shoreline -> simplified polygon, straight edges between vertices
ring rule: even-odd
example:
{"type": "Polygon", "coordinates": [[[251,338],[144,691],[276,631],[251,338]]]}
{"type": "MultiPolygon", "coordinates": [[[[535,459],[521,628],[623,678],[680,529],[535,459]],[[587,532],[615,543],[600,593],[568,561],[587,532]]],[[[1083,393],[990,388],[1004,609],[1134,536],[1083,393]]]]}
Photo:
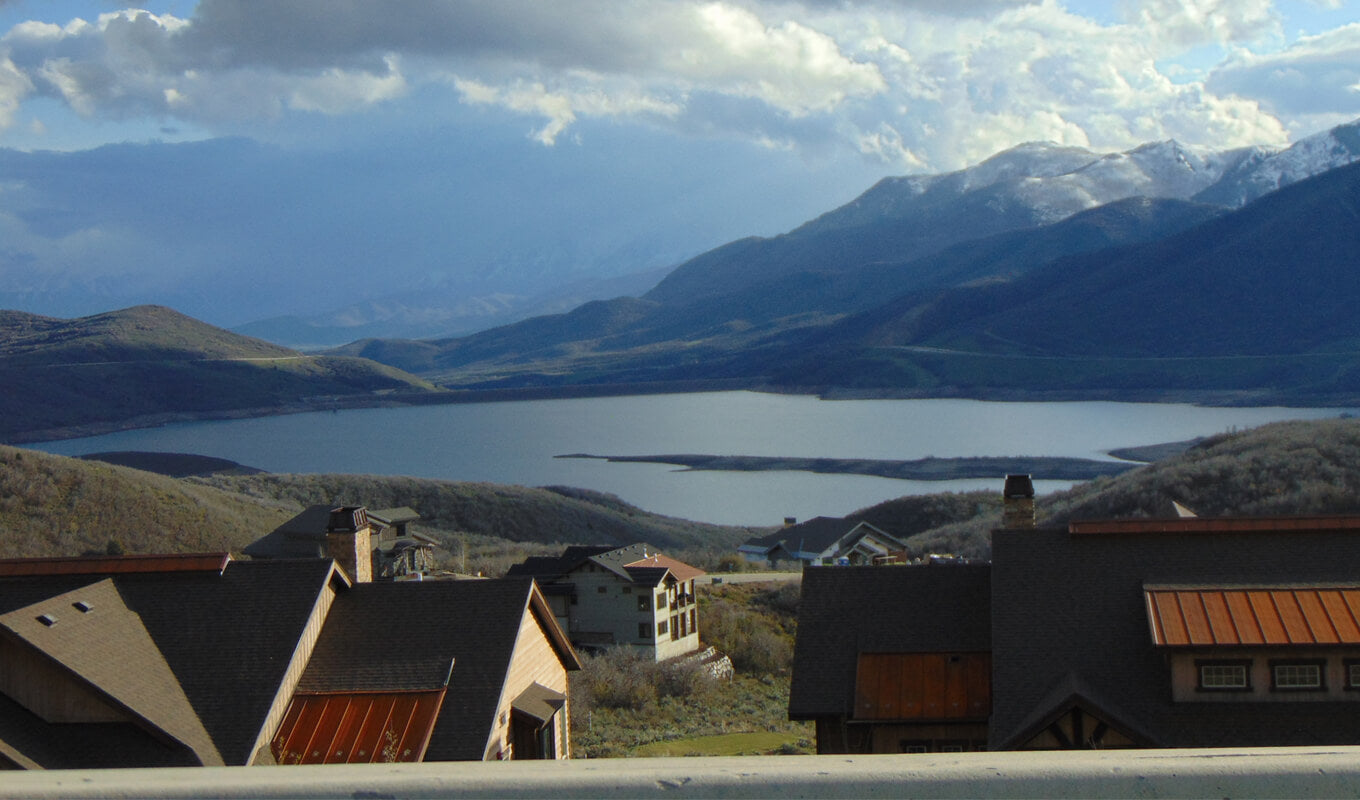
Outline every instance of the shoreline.
{"type": "Polygon", "coordinates": [[[820,386],[775,386],[746,379],[708,379],[699,380],[471,389],[449,389],[421,394],[342,395],[312,398],[287,405],[191,412],[162,412],[112,421],[97,421],[45,429],[15,432],[0,439],[0,444],[19,445],[83,438],[128,430],[153,428],[175,423],[240,419],[342,410],[460,404],[741,391],[786,395],[812,396],[825,401],[940,399],[972,400],[990,402],[1107,402],[1185,404],[1209,407],[1349,408],[1360,404],[1356,397],[1326,395],[1303,398],[1282,393],[1251,390],[1229,391],[1138,390],[1133,392],[1054,390],[1009,390],[964,392],[953,386],[928,390],[906,389],[856,389],[820,386]]]}

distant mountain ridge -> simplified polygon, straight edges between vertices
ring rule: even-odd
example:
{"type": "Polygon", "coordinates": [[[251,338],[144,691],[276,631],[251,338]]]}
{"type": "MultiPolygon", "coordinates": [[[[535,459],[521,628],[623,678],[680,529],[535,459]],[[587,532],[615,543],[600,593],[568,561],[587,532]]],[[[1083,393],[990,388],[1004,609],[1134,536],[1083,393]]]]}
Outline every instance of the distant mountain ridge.
{"type": "MultiPolygon", "coordinates": [[[[1220,266],[1182,285],[1158,283],[1159,301],[1110,288],[1141,279],[1118,271],[1133,264],[1119,249],[1139,247],[1166,260],[1167,274],[1195,274],[1191,250],[1163,244],[1195,232],[1254,241],[1277,275],[1294,274],[1298,281],[1339,279],[1342,269],[1325,246],[1313,264],[1293,264],[1287,256],[1315,251],[1328,241],[1349,242],[1348,219],[1329,212],[1324,201],[1312,216],[1289,210],[1307,205],[1306,193],[1335,191],[1314,183],[1275,209],[1294,224],[1277,224],[1245,207],[1273,192],[1346,167],[1360,156],[1359,121],[1304,139],[1284,151],[1251,148],[1214,152],[1163,141],[1113,155],[1044,144],[1023,144],[967,169],[944,175],[884,179],[853,201],[778,237],[738,239],[680,265],[645,296],[586,304],[565,314],[539,318],[461,338],[420,342],[360,341],[334,352],[380,359],[449,386],[478,389],[724,379],[816,391],[853,388],[935,393],[1187,390],[1187,377],[1170,366],[1138,369],[1111,388],[1107,379],[1124,367],[1110,363],[1063,373],[1015,363],[940,370],[939,352],[948,349],[1009,356],[1037,346],[1017,334],[1015,347],[987,324],[988,313],[1015,320],[1012,327],[1057,332],[1061,322],[1106,306],[1099,292],[1122,300],[1106,317],[1124,319],[1136,309],[1152,317],[1167,337],[1196,342],[1213,336],[1197,330],[1213,320],[1178,312],[1175,325],[1158,318],[1158,302],[1217,307],[1206,294],[1231,285],[1220,266]],[[977,370],[1014,375],[985,390],[977,370]],[[1251,237],[1251,226],[1268,226],[1275,242],[1251,237]],[[901,347],[934,347],[934,355],[902,351],[901,347]],[[1033,310],[1015,310],[1027,291],[1033,310]],[[1295,247],[1305,230],[1314,241],[1295,247]],[[1063,302],[1039,303],[1049,293],[1063,302]]],[[[1295,387],[1275,363],[1265,372],[1214,367],[1213,391],[1295,387]]],[[[1092,328],[1085,346],[1068,352],[1090,357],[1130,353],[1107,331],[1098,337],[1092,328]]],[[[1300,294],[1261,273],[1262,292],[1284,302],[1300,294]]],[[[1288,326],[1282,326],[1274,344],[1255,355],[1287,356],[1288,326]]],[[[1241,272],[1256,270],[1257,254],[1237,248],[1241,272]]],[[[1306,340],[1346,339],[1345,331],[1316,329],[1306,340]]],[[[1305,312],[1292,307],[1274,315],[1304,325],[1305,312]]],[[[1302,383],[1321,389],[1312,372],[1302,383]]],[[[1348,296],[1349,286],[1336,286],[1335,296],[1348,296]]],[[[1226,355],[1230,347],[1197,355],[1226,355]]]]}
{"type": "Polygon", "coordinates": [[[197,415],[218,416],[298,410],[374,400],[382,396],[427,394],[435,390],[431,385],[391,367],[356,358],[311,356],[217,328],[161,306],[141,306],[72,320],[64,320],[13,311],[0,311],[0,382],[13,389],[0,394],[0,441],[27,441],[91,433],[197,415]]]}

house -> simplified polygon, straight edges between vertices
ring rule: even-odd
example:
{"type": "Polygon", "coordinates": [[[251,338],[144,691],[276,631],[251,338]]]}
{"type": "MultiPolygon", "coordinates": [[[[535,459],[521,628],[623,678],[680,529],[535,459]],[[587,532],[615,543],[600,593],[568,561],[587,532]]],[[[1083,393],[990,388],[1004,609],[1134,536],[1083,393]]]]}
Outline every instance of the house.
{"type": "Polygon", "coordinates": [[[790,719],[814,721],[818,753],[914,752],[982,749],[987,743],[987,721],[990,714],[991,629],[990,567],[985,564],[939,563],[909,566],[810,567],[804,570],[789,705],[790,719]]]}
{"type": "Polygon", "coordinates": [[[543,597],[530,579],[393,582],[357,584],[336,598],[284,717],[271,740],[271,756],[280,763],[341,763],[357,760],[438,761],[568,758],[570,754],[567,673],[581,666],[543,597]],[[371,723],[389,719],[385,729],[371,723]]]}
{"type": "Polygon", "coordinates": [[[880,563],[901,559],[907,546],[898,539],[867,522],[841,518],[817,517],[802,523],[789,522],[784,527],[772,533],[751,539],[739,546],[738,551],[750,562],[802,561],[806,565],[850,565],[880,563]]]}
{"type": "Polygon", "coordinates": [[[326,761],[403,761],[568,756],[566,674],[580,665],[537,588],[528,580],[357,584],[331,559],[237,561],[226,554],[0,560],[0,766],[26,769],[260,764],[326,761]]]}
{"type": "Polygon", "coordinates": [[[576,646],[583,649],[599,649],[623,644],[644,651],[658,661],[688,654],[699,649],[699,629],[694,579],[705,572],[659,552],[650,545],[640,543],[622,547],[600,546],[571,546],[555,557],[531,557],[507,570],[507,576],[532,577],[541,585],[558,620],[576,646]]]}
{"type": "Polygon", "coordinates": [[[1360,517],[1291,517],[1189,518],[1074,521],[1064,529],[1007,529],[992,534],[993,713],[989,740],[995,749],[1034,749],[1130,746],[1189,747],[1360,744],[1360,672],[1349,666],[1360,661],[1360,517]]]}
{"type": "Polygon", "coordinates": [[[1143,519],[1075,521],[1062,528],[1037,528],[1031,512],[1017,504],[1011,527],[993,532],[991,565],[932,565],[868,568],[809,568],[805,573],[790,705],[790,717],[817,720],[818,752],[887,752],[985,748],[997,750],[1358,744],[1360,731],[1360,517],[1332,516],[1143,519]],[[991,665],[985,688],[974,671],[985,657],[991,665]],[[946,716],[956,702],[969,711],[956,721],[946,716]],[[919,710],[933,698],[943,711],[932,715],[919,710]],[[943,726],[928,737],[926,725],[943,726]]]}
{"type": "MultiPolygon", "coordinates": [[[[353,534],[367,529],[367,557],[363,559],[371,576],[377,579],[390,579],[428,573],[434,567],[434,550],[440,542],[412,530],[411,525],[420,518],[418,513],[406,507],[371,511],[362,506],[343,506],[338,508],[328,503],[310,506],[274,530],[243,548],[244,554],[257,559],[280,558],[316,558],[337,557],[331,550],[329,534],[341,529],[353,534]]],[[[347,555],[339,560],[346,564],[351,558],[347,555]]]]}

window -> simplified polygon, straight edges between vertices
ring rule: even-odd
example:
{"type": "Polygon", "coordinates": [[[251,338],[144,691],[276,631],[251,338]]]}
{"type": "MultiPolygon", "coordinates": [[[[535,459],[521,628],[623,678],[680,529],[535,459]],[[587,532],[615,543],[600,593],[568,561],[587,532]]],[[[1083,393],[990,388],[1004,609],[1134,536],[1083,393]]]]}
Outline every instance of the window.
{"type": "Polygon", "coordinates": [[[627,586],[623,586],[625,587],[622,587],[622,594],[631,594],[631,587],[627,586]]]}
{"type": "Polygon", "coordinates": [[[668,622],[664,620],[657,623],[657,632],[658,636],[665,635],[668,631],[668,622]]]}
{"type": "Polygon", "coordinates": [[[1323,678],[1323,661],[1296,661],[1282,662],[1271,662],[1272,689],[1280,691],[1304,691],[1325,689],[1323,678]]]}
{"type": "Polygon", "coordinates": [[[1250,691],[1249,673],[1250,661],[1198,661],[1197,665],[1199,673],[1198,689],[1204,691],[1250,691]]]}
{"type": "Polygon", "coordinates": [[[670,619],[671,635],[672,640],[679,639],[680,635],[678,620],[678,615],[672,615],[670,619]]]}
{"type": "Polygon", "coordinates": [[[661,608],[665,606],[667,601],[667,596],[665,592],[657,593],[656,600],[657,608],[661,608]]]}
{"type": "Polygon", "coordinates": [[[637,610],[640,612],[651,612],[650,598],[650,594],[637,596],[637,610]]]}
{"type": "Polygon", "coordinates": [[[607,593],[607,587],[605,586],[600,586],[598,587],[597,588],[597,593],[603,594],[607,593]]]}
{"type": "Polygon", "coordinates": [[[1345,660],[1346,680],[1346,688],[1351,690],[1360,689],[1360,660],[1345,660]]]}
{"type": "Polygon", "coordinates": [[[638,637],[641,639],[652,639],[651,628],[651,623],[643,622],[638,624],[638,637]]]}

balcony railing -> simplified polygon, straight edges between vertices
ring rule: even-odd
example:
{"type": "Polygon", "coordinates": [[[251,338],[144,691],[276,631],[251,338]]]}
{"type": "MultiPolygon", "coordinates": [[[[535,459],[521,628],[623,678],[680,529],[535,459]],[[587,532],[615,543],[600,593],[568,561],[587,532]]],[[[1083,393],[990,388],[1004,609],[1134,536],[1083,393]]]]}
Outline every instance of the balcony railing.
{"type": "Polygon", "coordinates": [[[999,752],[874,756],[781,756],[586,760],[559,762],[490,762],[325,766],[240,767],[8,772],[0,783],[0,798],[92,798],[121,797],[168,798],[351,797],[506,798],[773,797],[1091,797],[1335,797],[1360,795],[1360,746],[1201,750],[1140,750],[1061,752],[999,752]]]}

